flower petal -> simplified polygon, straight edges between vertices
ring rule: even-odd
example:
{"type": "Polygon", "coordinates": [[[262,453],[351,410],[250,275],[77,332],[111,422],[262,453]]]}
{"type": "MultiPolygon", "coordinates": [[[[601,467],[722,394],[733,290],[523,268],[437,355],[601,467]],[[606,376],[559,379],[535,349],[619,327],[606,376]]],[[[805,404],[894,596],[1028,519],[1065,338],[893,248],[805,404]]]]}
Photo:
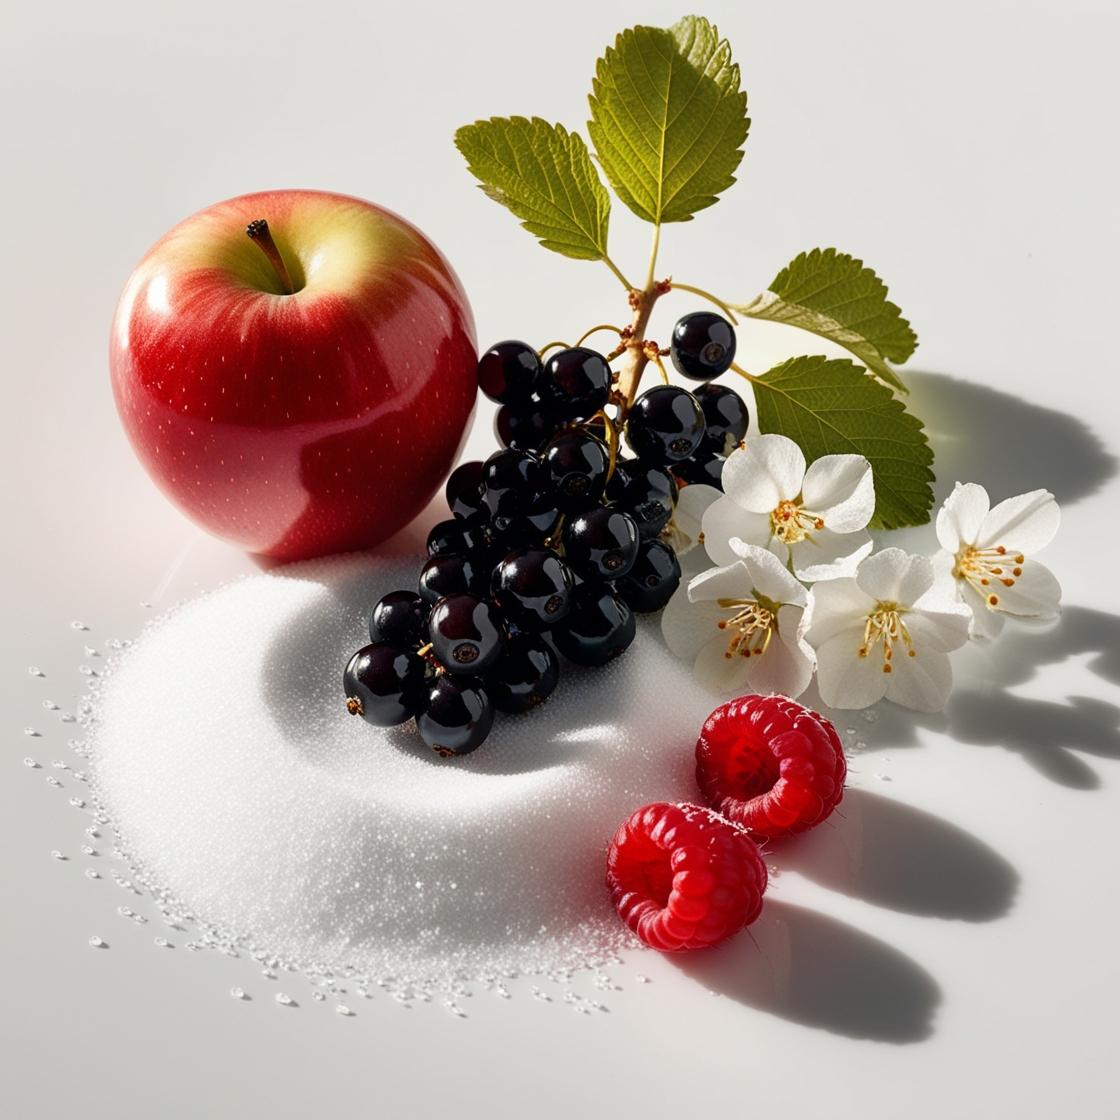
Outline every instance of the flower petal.
{"type": "Polygon", "coordinates": [[[1004,627],[1006,617],[997,610],[990,607],[984,597],[970,584],[965,581],[957,581],[963,601],[973,614],[970,625],[970,637],[981,643],[993,641],[999,636],[1004,627]]]}
{"type": "Polygon", "coordinates": [[[803,584],[795,578],[773,552],[747,543],[738,538],[733,538],[730,543],[732,549],[747,567],[754,590],[776,603],[787,603],[804,607],[808,600],[808,594],[803,584]]]}
{"type": "Polygon", "coordinates": [[[926,557],[909,553],[897,548],[887,548],[861,562],[855,579],[863,591],[877,601],[892,601],[904,606],[911,605],[934,584],[934,570],[931,561],[926,557]]]}
{"type": "Polygon", "coordinates": [[[872,469],[865,457],[858,455],[836,454],[823,456],[812,463],[805,474],[802,492],[805,508],[823,517],[826,528],[838,533],[851,533],[865,528],[871,519],[875,506],[875,494],[872,469]]]}
{"type": "Polygon", "coordinates": [[[682,548],[676,549],[678,557],[690,551],[696,544],[701,533],[703,515],[707,508],[723,496],[717,488],[703,484],[692,484],[681,488],[674,512],[673,521],[679,534],[685,538],[682,548]]]}
{"type": "Polygon", "coordinates": [[[863,627],[861,623],[837,632],[816,649],[819,692],[824,703],[829,707],[845,709],[863,709],[882,699],[886,693],[891,675],[882,672],[882,660],[873,656],[859,657],[857,652],[863,640],[863,627]]]}
{"type": "Polygon", "coordinates": [[[724,695],[731,695],[745,692],[749,686],[749,674],[755,659],[738,656],[727,656],[727,641],[722,637],[706,643],[696,655],[693,668],[695,676],[708,687],[724,695]]]}
{"type": "Polygon", "coordinates": [[[769,513],[784,499],[795,499],[801,491],[806,467],[804,455],[796,443],[784,436],[768,433],[748,439],[745,447],[735,451],[726,460],[721,478],[725,493],[744,509],[758,513],[769,513]]]}
{"type": "Polygon", "coordinates": [[[955,554],[963,544],[970,545],[975,543],[979,535],[981,526],[989,511],[990,500],[986,490],[978,484],[957,482],[955,487],[942,504],[936,519],[936,531],[939,542],[946,551],[955,554]]]}
{"type": "Polygon", "coordinates": [[[963,603],[949,605],[944,609],[916,607],[904,614],[902,620],[913,640],[914,646],[920,657],[928,650],[946,653],[959,648],[966,644],[969,635],[972,613],[963,603]]]}
{"type": "MultiPolygon", "coordinates": [[[[763,694],[778,693],[796,699],[808,686],[813,676],[814,662],[795,639],[788,640],[783,633],[774,636],[764,654],[750,658],[748,666],[748,682],[752,690],[763,694]]],[[[788,621],[795,632],[797,627],[797,620],[793,618],[788,621]]],[[[799,608],[787,607],[782,610],[799,613],[799,608]]]]}
{"type": "Polygon", "coordinates": [[[1050,570],[1036,561],[1027,560],[1021,567],[1023,573],[1016,578],[1013,587],[996,587],[999,600],[996,610],[1008,614],[1039,619],[1050,619],[1056,617],[1060,612],[1061,590],[1059,582],[1050,570]]]}
{"type": "Polygon", "coordinates": [[[705,548],[713,563],[724,566],[738,559],[728,543],[732,537],[738,537],[751,544],[766,548],[771,538],[769,516],[746,511],[731,498],[724,494],[704,511],[701,521],[705,548]]]}
{"type": "Polygon", "coordinates": [[[913,710],[928,712],[940,711],[944,707],[952,688],[952,669],[947,653],[931,650],[921,650],[915,657],[895,657],[890,674],[882,674],[887,680],[886,697],[896,703],[913,710]]]}
{"type": "Polygon", "coordinates": [[[678,657],[693,659],[705,643],[722,634],[717,628],[717,622],[728,614],[713,601],[690,602],[687,588],[682,584],[674,593],[665,607],[661,619],[663,637],[669,650],[678,657]]]}
{"type": "Polygon", "coordinates": [[[1001,545],[1011,551],[1026,553],[1037,552],[1051,541],[1056,533],[1060,522],[1060,512],[1054,496],[1046,490],[1037,490],[999,502],[985,517],[976,544],[982,549],[1001,545]]]}
{"type": "Polygon", "coordinates": [[[688,584],[687,593],[691,602],[712,601],[720,598],[749,599],[753,596],[753,582],[750,571],[743,561],[737,558],[729,565],[709,568],[693,578],[688,584]]]}
{"type": "Polygon", "coordinates": [[[875,606],[875,601],[864,593],[853,578],[845,578],[818,584],[813,589],[812,617],[804,636],[808,643],[819,651],[820,647],[838,633],[854,628],[858,630],[861,641],[864,627],[868,616],[875,606]]]}
{"type": "Polygon", "coordinates": [[[804,540],[788,545],[795,574],[799,579],[812,582],[853,576],[860,562],[871,552],[873,545],[872,539],[866,531],[844,532],[834,532],[827,528],[810,533],[804,540]]]}

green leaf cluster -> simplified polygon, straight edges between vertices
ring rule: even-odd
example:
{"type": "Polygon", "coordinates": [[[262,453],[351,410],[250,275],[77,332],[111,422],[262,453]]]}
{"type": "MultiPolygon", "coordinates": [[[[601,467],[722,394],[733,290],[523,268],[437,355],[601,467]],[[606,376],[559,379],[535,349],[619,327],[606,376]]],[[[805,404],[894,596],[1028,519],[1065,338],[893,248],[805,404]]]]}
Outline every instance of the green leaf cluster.
{"type": "MultiPolygon", "coordinates": [[[[603,261],[628,289],[632,286],[608,254],[610,197],[599,170],[621,203],[656,228],[645,295],[650,296],[661,224],[687,221],[714,204],[735,179],[750,125],[739,66],[717,28],[702,16],[686,16],[669,29],[635,26],[619,34],[597,62],[589,95],[591,151],[578,133],[534,117],[494,117],[459,128],[454,140],[485,195],[507,207],[544,247],[571,258],[603,261]]],[[[932,504],[932,455],[921,424],[892,393],[907,391],[892,365],[906,362],[917,345],[916,336],[874,271],[854,257],[829,247],[802,253],[781,270],[764,292],[745,304],[710,296],[717,304],[747,318],[786,323],[845,347],[864,366],[817,357],[793,358],[752,381],[761,430],[782,433],[798,442],[809,460],[833,452],[859,452],[872,462],[878,499],[876,524],[886,528],[925,523],[932,504]]]]}

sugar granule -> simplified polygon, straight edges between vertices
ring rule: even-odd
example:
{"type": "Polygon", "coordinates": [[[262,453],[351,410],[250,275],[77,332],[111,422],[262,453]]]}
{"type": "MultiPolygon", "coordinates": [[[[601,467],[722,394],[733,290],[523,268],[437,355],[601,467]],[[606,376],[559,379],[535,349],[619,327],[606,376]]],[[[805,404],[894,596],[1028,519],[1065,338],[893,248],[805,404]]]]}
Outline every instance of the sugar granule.
{"type": "Polygon", "coordinates": [[[696,800],[693,749],[698,729],[716,701],[663,646],[655,618],[640,621],[636,642],[626,656],[597,671],[568,668],[550,701],[524,716],[499,717],[487,742],[468,758],[444,761],[428,751],[410,726],[380,730],[346,714],[341,688],[341,667],[366,637],[368,610],[388,590],[412,586],[420,561],[353,556],[295,565],[250,577],[178,608],[150,626],[94,686],[86,705],[95,798],[112,819],[139,880],[233,942],[321,974],[343,970],[404,985],[594,966],[633,941],[612,910],[604,883],[605,848],[616,827],[636,806],[652,801],[696,800]]]}

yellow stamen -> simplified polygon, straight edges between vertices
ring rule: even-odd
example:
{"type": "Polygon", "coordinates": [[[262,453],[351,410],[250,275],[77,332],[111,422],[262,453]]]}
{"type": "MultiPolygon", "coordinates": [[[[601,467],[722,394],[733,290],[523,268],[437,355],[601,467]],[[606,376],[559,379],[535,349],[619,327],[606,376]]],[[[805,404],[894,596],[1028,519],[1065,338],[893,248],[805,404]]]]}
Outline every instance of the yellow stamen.
{"type": "Polygon", "coordinates": [[[889,601],[880,601],[868,616],[865,626],[863,641],[857,652],[859,657],[867,658],[881,640],[882,644],[883,673],[893,672],[893,660],[896,644],[904,648],[909,657],[916,657],[916,651],[913,640],[902,618],[907,609],[897,603],[889,601]]]}
{"type": "Polygon", "coordinates": [[[717,628],[731,633],[724,655],[729,660],[737,656],[746,658],[764,655],[777,628],[777,606],[773,603],[747,599],[720,598],[717,603],[720,607],[733,612],[730,617],[716,622],[717,628]]]}
{"type": "Polygon", "coordinates": [[[1021,553],[1011,557],[1015,565],[1010,576],[1005,575],[1004,557],[1008,556],[1006,546],[999,546],[983,549],[963,544],[956,555],[953,570],[954,577],[970,584],[985,600],[989,607],[996,608],[1000,601],[998,596],[981,590],[990,586],[993,578],[1006,587],[1013,587],[1017,579],[1022,576],[1022,566],[1026,559],[1021,553]]]}
{"type": "Polygon", "coordinates": [[[825,526],[825,521],[820,515],[804,509],[797,500],[784,499],[770,512],[771,534],[788,545],[807,539],[811,531],[822,531],[825,526]]]}

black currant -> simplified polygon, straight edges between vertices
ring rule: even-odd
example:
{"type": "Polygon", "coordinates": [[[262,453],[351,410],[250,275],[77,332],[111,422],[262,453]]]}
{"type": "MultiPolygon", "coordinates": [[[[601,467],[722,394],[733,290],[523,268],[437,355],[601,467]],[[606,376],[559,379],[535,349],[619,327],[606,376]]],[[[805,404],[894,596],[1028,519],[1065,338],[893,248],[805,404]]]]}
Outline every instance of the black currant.
{"type": "Polygon", "coordinates": [[[705,419],[696,398],[685,389],[671,385],[658,385],[638,397],[628,417],[626,428],[626,436],[629,446],[640,459],[654,463],[678,462],[691,456],[705,435],[705,419]]]}
{"type": "Polygon", "coordinates": [[[380,726],[396,725],[416,716],[421,710],[426,698],[426,663],[417,654],[382,642],[376,642],[362,648],[353,655],[344,670],[343,683],[347,709],[353,715],[360,715],[369,723],[380,726]]]}
{"type": "Polygon", "coordinates": [[[465,593],[454,593],[441,598],[432,608],[428,626],[429,635],[436,658],[450,674],[483,674],[497,662],[502,648],[502,619],[499,613],[490,603],[473,595],[465,593]]]}
{"type": "Polygon", "coordinates": [[[480,518],[474,519],[455,518],[442,521],[433,526],[427,537],[427,551],[430,556],[449,553],[477,555],[481,556],[489,551],[493,543],[492,533],[488,524],[480,518]]]}
{"type": "Polygon", "coordinates": [[[507,340],[494,345],[481,356],[478,365],[478,381],[480,390],[492,400],[504,404],[519,404],[528,402],[536,386],[541,370],[540,359],[535,349],[522,341],[507,340]]]}
{"type": "Polygon", "coordinates": [[[616,584],[616,591],[635,612],[644,613],[658,610],[665,606],[680,583],[681,569],[673,549],[660,540],[650,540],[642,543],[638,558],[630,572],[616,584]]]}
{"type": "Polygon", "coordinates": [[[496,437],[502,446],[518,450],[536,451],[555,433],[559,422],[537,401],[525,405],[512,406],[504,405],[495,413],[494,428],[496,437]]]}
{"type": "Polygon", "coordinates": [[[498,543],[508,551],[518,546],[542,543],[553,534],[559,525],[561,514],[552,496],[547,493],[537,498],[525,511],[509,515],[498,515],[493,518],[492,525],[498,543]]]}
{"type": "Polygon", "coordinates": [[[524,513],[538,501],[544,492],[547,476],[537,455],[527,450],[504,449],[490,456],[483,465],[483,502],[492,519],[524,513]]]}
{"type": "Polygon", "coordinates": [[[551,634],[558,650],[573,663],[586,666],[600,666],[624,652],[633,641],[636,631],[635,617],[631,608],[608,588],[600,584],[584,583],[576,589],[570,614],[551,634]]]}
{"type": "Polygon", "coordinates": [[[522,631],[548,630],[567,615],[575,580],[570,568],[553,550],[540,547],[530,547],[511,552],[499,563],[493,572],[492,589],[496,599],[506,615],[514,620],[522,631]]]}
{"type": "Polygon", "coordinates": [[[533,635],[523,635],[508,642],[498,663],[487,679],[486,688],[496,709],[510,713],[521,713],[541,703],[554,691],[560,676],[559,662],[552,648],[542,639],[533,635]]]}
{"type": "Polygon", "coordinates": [[[598,438],[580,430],[567,430],[553,437],[543,450],[542,456],[557,503],[562,510],[569,511],[585,508],[599,500],[605,489],[610,458],[608,447],[598,438]]]}
{"type": "Polygon", "coordinates": [[[722,474],[725,458],[716,453],[705,441],[690,459],[672,465],[672,473],[684,484],[694,483],[705,484],[722,490],[722,474]]]}
{"type": "Polygon", "coordinates": [[[430,604],[447,595],[463,592],[468,593],[478,592],[485,593],[488,573],[486,562],[461,554],[446,553],[430,557],[421,570],[418,581],[418,590],[420,597],[430,604]]]}
{"type": "Polygon", "coordinates": [[[457,518],[468,518],[475,517],[484,510],[481,493],[483,463],[479,461],[469,461],[459,465],[449,476],[445,486],[445,496],[451,513],[457,518]]]}
{"type": "Polygon", "coordinates": [[[670,346],[671,359],[678,372],[685,376],[696,380],[707,381],[727,371],[734,359],[736,347],[736,335],[731,323],[720,315],[709,311],[698,311],[683,316],[675,325],[670,346]]]}
{"type": "Polygon", "coordinates": [[[426,626],[430,607],[418,594],[405,590],[398,590],[385,594],[372,609],[369,625],[371,642],[384,642],[399,648],[416,648],[426,641],[426,626]]]}
{"type": "Polygon", "coordinates": [[[578,514],[569,520],[563,530],[564,555],[568,563],[582,578],[594,581],[619,579],[629,571],[637,558],[639,541],[638,526],[630,515],[617,508],[598,506],[578,514]]]}
{"type": "Polygon", "coordinates": [[[616,491],[615,504],[630,515],[636,523],[640,537],[644,540],[655,538],[668,523],[672,516],[678,494],[676,482],[668,471],[660,467],[635,461],[627,463],[624,469],[624,481],[620,491],[616,491]]]}
{"type": "Polygon", "coordinates": [[[424,742],[442,757],[464,755],[473,751],[485,740],[493,724],[494,708],[488,694],[480,681],[472,677],[444,674],[436,677],[427,696],[424,709],[417,717],[417,727],[424,742]]]}
{"type": "Polygon", "coordinates": [[[701,407],[706,423],[704,444],[724,456],[729,455],[745,437],[749,426],[749,414],[745,401],[733,390],[723,385],[707,384],[697,388],[694,394],[701,407]]]}
{"type": "Polygon", "coordinates": [[[541,396],[557,415],[569,420],[588,419],[607,404],[612,380],[612,373],[604,356],[586,347],[575,347],[559,351],[547,360],[541,382],[541,396]]]}

